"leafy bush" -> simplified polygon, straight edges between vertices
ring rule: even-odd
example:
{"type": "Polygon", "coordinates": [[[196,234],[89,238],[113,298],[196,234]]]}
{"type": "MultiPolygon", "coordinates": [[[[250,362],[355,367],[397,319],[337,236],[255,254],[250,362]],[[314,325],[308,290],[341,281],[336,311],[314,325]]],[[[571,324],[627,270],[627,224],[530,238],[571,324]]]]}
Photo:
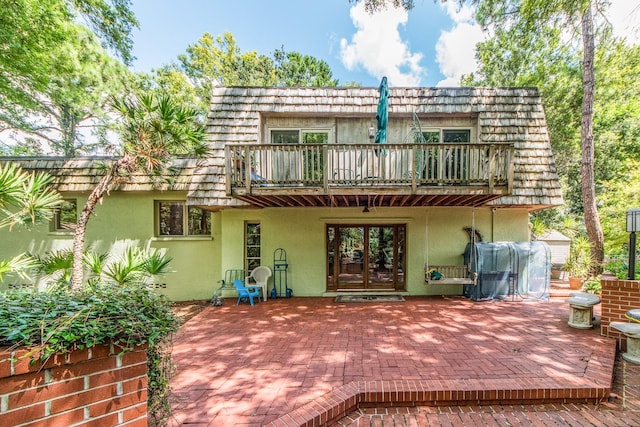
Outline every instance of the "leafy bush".
{"type": "Polygon", "coordinates": [[[600,295],[602,291],[602,287],[601,285],[600,278],[598,277],[591,277],[584,281],[583,286],[584,291],[590,293],[600,295]]]}
{"type": "MultiPolygon", "coordinates": [[[[84,267],[89,270],[88,284],[101,283],[110,283],[121,286],[148,283],[155,277],[169,272],[169,264],[173,259],[161,251],[154,249],[143,249],[136,247],[127,247],[120,256],[112,257],[108,253],[99,254],[92,251],[85,252],[83,256],[84,267]]],[[[29,255],[35,262],[36,271],[47,284],[47,289],[64,288],[70,288],[72,280],[73,254],[71,250],[66,249],[47,253],[45,256],[29,255]]]]}
{"type": "Polygon", "coordinates": [[[591,257],[590,243],[588,239],[585,235],[578,235],[572,239],[569,258],[565,264],[565,268],[572,277],[587,278],[591,272],[592,268],[594,264],[591,257]]]}
{"type": "Polygon", "coordinates": [[[0,346],[28,346],[33,348],[32,356],[34,363],[39,358],[44,361],[54,354],[105,344],[113,343],[126,350],[148,343],[148,403],[151,420],[160,422],[167,417],[169,409],[168,399],[169,387],[171,337],[179,325],[179,321],[173,314],[167,299],[140,285],[118,286],[95,284],[81,291],[71,291],[58,288],[50,292],[14,291],[0,294],[0,346]]]}
{"type": "MultiPolygon", "coordinates": [[[[605,270],[611,272],[616,278],[624,280],[628,279],[628,264],[626,261],[616,260],[612,260],[605,265],[605,270]]],[[[640,280],[640,266],[636,266],[635,273],[635,280],[640,280]]]]}

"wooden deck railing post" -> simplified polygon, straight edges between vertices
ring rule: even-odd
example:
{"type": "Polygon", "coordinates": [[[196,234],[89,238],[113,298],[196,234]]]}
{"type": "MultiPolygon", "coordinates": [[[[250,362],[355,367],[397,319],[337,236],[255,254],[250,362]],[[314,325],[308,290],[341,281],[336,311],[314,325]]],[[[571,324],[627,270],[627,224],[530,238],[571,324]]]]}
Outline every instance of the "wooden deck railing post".
{"type": "Polygon", "coordinates": [[[419,173],[419,169],[418,154],[418,146],[413,144],[412,151],[413,165],[411,169],[411,182],[412,192],[415,193],[417,189],[417,177],[419,173]]]}
{"type": "Polygon", "coordinates": [[[250,151],[249,146],[246,146],[244,152],[244,164],[245,178],[246,190],[249,194],[251,191],[251,170],[250,151]]]}
{"type": "Polygon", "coordinates": [[[495,166],[495,146],[491,145],[489,149],[489,170],[488,181],[489,193],[493,193],[494,186],[495,166]]]}
{"type": "Polygon", "coordinates": [[[225,159],[226,175],[225,186],[226,190],[226,194],[230,196],[232,193],[232,180],[234,180],[233,159],[231,155],[231,146],[225,146],[225,159]]]}
{"type": "Polygon", "coordinates": [[[449,187],[457,194],[464,194],[463,188],[467,187],[474,192],[481,188],[485,195],[509,194],[513,187],[513,144],[493,143],[462,144],[452,143],[436,144],[387,144],[383,146],[371,144],[230,144],[225,147],[226,191],[228,195],[271,193],[280,188],[292,195],[312,188],[320,193],[329,194],[336,188],[357,192],[363,190],[362,185],[366,184],[384,193],[401,192],[404,186],[406,194],[429,193],[430,189],[440,194],[449,187]]]}
{"type": "Polygon", "coordinates": [[[326,194],[328,192],[329,184],[329,152],[328,145],[324,144],[322,148],[322,156],[323,162],[322,166],[323,170],[322,172],[323,180],[323,188],[326,194]]]}

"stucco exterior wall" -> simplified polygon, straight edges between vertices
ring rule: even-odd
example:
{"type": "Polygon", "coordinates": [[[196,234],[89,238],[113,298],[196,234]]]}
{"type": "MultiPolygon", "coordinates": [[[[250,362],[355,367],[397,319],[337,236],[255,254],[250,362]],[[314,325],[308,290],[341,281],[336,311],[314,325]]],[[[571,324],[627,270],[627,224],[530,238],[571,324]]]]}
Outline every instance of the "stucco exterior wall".
{"type": "MultiPolygon", "coordinates": [[[[461,294],[459,285],[424,285],[424,267],[430,264],[463,264],[463,251],[470,237],[462,228],[474,225],[485,241],[529,241],[527,209],[455,208],[434,207],[398,208],[371,208],[370,213],[363,213],[361,208],[294,208],[230,209],[212,213],[212,237],[155,237],[154,224],[154,200],[184,200],[185,192],[125,193],[113,192],[96,209],[96,215],[90,219],[87,235],[87,247],[99,252],[109,251],[116,257],[130,245],[163,249],[173,260],[170,265],[173,271],[157,280],[154,288],[174,300],[209,299],[226,269],[244,269],[244,231],[246,221],[260,222],[261,226],[261,264],[273,267],[274,250],[284,248],[289,262],[288,286],[293,289],[294,296],[317,296],[326,294],[326,246],[325,237],[327,224],[407,224],[406,292],[413,295],[442,294],[461,294]]],[[[48,251],[72,248],[72,234],[50,232],[48,223],[31,230],[0,230],[0,259],[7,259],[21,252],[44,254],[48,251]]],[[[8,274],[0,285],[0,290],[30,282],[8,274]]],[[[86,195],[65,195],[65,197],[76,197],[80,208],[86,200],[86,195]]],[[[273,277],[269,282],[269,290],[273,285],[273,277]]]]}
{"type": "MultiPolygon", "coordinates": [[[[424,283],[424,267],[428,264],[463,264],[463,251],[470,238],[463,228],[474,226],[482,235],[484,241],[529,241],[527,209],[515,209],[493,210],[489,208],[373,208],[365,215],[361,209],[343,208],[269,208],[252,210],[247,209],[227,210],[220,212],[222,233],[221,240],[221,270],[243,268],[243,253],[244,225],[246,221],[261,222],[261,252],[262,264],[272,268],[274,251],[279,248],[285,249],[289,265],[288,274],[288,285],[296,296],[316,296],[325,294],[326,272],[326,247],[325,236],[326,224],[407,224],[407,262],[406,281],[407,293],[414,295],[461,294],[461,287],[448,285],[431,285],[427,287],[424,283]]],[[[273,277],[269,282],[269,290],[273,285],[273,277]]]]}
{"type": "MultiPolygon", "coordinates": [[[[154,200],[185,200],[186,192],[131,193],[114,192],[109,196],[105,197],[103,203],[97,206],[95,214],[89,221],[86,238],[86,248],[100,252],[110,252],[112,256],[119,256],[128,246],[138,246],[144,248],[155,248],[165,251],[167,255],[173,258],[170,267],[173,272],[159,278],[154,286],[157,291],[167,295],[172,300],[204,299],[210,298],[219,278],[219,252],[215,238],[207,237],[183,238],[185,237],[159,238],[155,237],[154,224],[154,200]]],[[[6,229],[0,230],[0,259],[8,259],[22,252],[28,252],[44,256],[47,252],[72,248],[73,233],[49,232],[49,224],[43,224],[30,230],[16,228],[10,232],[6,229]]],[[[15,275],[8,274],[0,284],[0,290],[26,285],[38,285],[32,280],[25,280],[15,275]]],[[[64,194],[64,198],[76,198],[79,211],[85,204],[86,194],[64,194]]],[[[221,231],[215,226],[215,214],[212,226],[215,235],[221,231]]]]}

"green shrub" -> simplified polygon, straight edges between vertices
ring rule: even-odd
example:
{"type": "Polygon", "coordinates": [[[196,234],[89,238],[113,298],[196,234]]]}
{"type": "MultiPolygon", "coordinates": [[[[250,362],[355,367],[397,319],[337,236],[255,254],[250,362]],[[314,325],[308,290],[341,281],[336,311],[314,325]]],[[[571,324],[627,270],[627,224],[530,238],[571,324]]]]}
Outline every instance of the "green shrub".
{"type": "Polygon", "coordinates": [[[179,321],[173,314],[167,299],[140,285],[118,286],[96,284],[81,291],[71,291],[58,288],[50,292],[14,291],[0,294],[0,346],[28,346],[33,348],[32,357],[45,361],[54,354],[100,345],[113,343],[127,350],[148,343],[148,403],[150,418],[154,423],[161,423],[169,414],[168,392],[169,388],[171,338],[179,325],[179,321]]]}
{"type": "MultiPolygon", "coordinates": [[[[605,265],[605,270],[611,272],[616,278],[624,280],[628,279],[628,264],[626,261],[616,260],[612,260],[605,265]]],[[[640,280],[640,266],[636,266],[635,273],[635,280],[640,280]]]]}
{"type": "Polygon", "coordinates": [[[601,287],[600,277],[591,277],[584,281],[583,286],[584,291],[590,293],[600,295],[602,291],[602,285],[601,287]]]}

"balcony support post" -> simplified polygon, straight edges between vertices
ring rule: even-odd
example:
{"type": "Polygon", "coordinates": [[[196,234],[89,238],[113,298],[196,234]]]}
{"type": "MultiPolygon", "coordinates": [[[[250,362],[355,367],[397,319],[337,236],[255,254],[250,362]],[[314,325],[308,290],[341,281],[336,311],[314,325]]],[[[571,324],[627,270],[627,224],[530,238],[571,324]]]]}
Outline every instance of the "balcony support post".
{"type": "Polygon", "coordinates": [[[494,180],[496,164],[495,163],[495,146],[492,144],[489,149],[489,160],[488,181],[489,193],[492,194],[494,190],[494,180]]]}
{"type": "Polygon", "coordinates": [[[244,152],[244,168],[245,174],[246,190],[249,195],[251,192],[251,167],[250,154],[249,147],[245,147],[244,152]]]}

